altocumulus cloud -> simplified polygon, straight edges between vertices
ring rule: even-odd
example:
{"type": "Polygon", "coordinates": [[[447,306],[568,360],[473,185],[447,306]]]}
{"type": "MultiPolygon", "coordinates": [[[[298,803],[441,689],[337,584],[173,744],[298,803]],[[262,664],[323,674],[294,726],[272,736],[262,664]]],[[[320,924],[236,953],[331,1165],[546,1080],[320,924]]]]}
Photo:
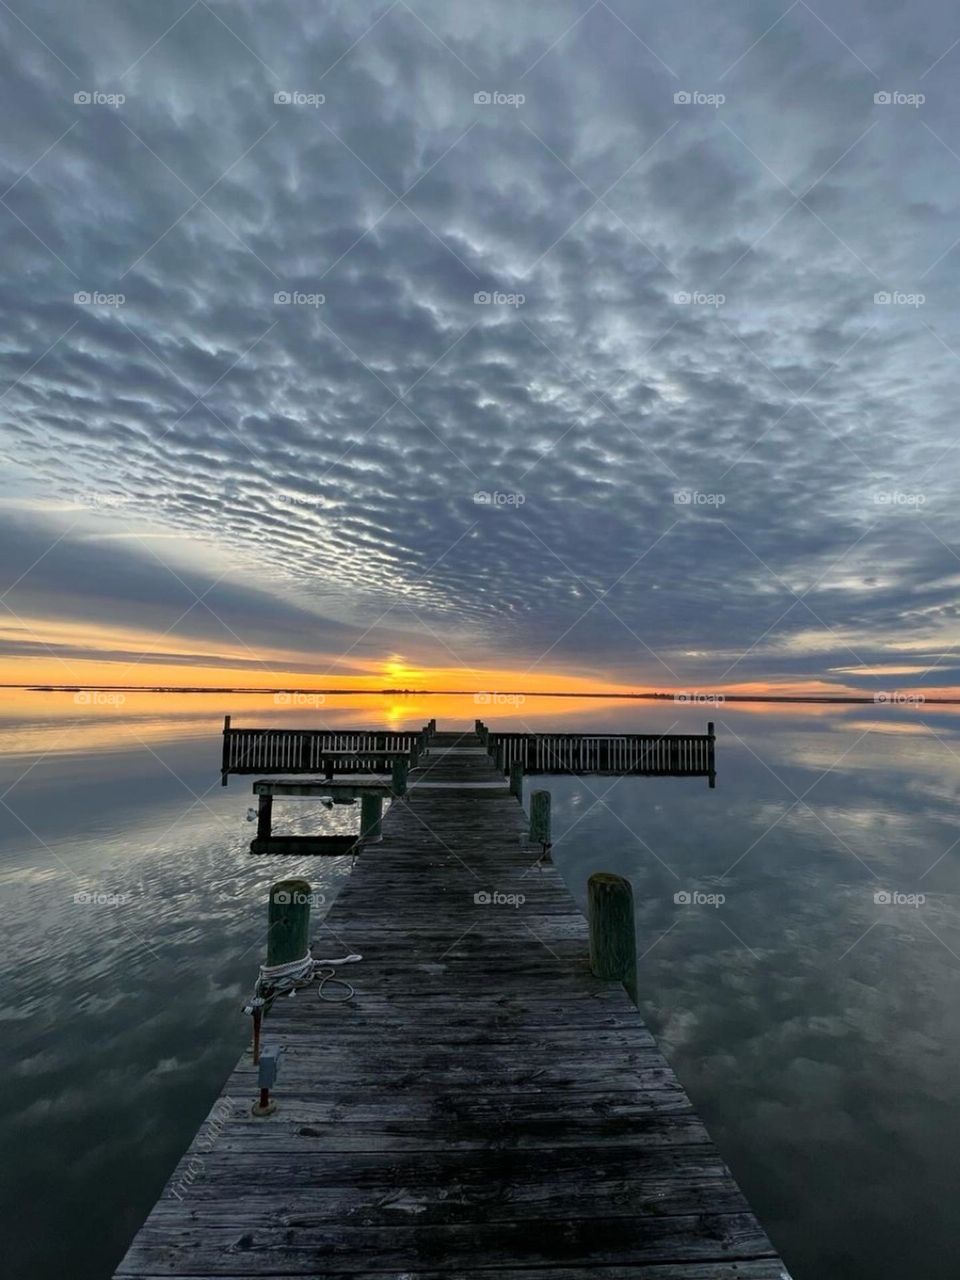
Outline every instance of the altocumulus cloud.
{"type": "Polygon", "coordinates": [[[192,584],[199,592],[230,565],[247,585],[223,605],[246,644],[264,644],[274,608],[285,637],[321,617],[324,645],[346,650],[389,608],[391,617],[364,639],[364,652],[390,646],[451,662],[512,661],[539,673],[588,667],[623,679],[667,683],[769,674],[796,677],[909,655],[934,662],[942,684],[956,634],[956,467],[958,196],[955,18],[950,8],[758,4],[704,10],[702,5],[438,3],[89,2],[82,10],[37,0],[3,10],[1,103],[9,140],[2,163],[0,302],[6,315],[0,407],[6,494],[37,504],[19,515],[6,586],[17,611],[79,618],[98,593],[118,622],[144,608],[158,632],[174,622],[180,601],[153,594],[165,540],[138,541],[143,530],[196,540],[192,584]],[[30,556],[65,531],[38,513],[60,502],[93,510],[100,538],[74,527],[36,571],[30,556]],[[75,591],[77,568],[96,546],[96,565],[116,568],[75,591]]]}

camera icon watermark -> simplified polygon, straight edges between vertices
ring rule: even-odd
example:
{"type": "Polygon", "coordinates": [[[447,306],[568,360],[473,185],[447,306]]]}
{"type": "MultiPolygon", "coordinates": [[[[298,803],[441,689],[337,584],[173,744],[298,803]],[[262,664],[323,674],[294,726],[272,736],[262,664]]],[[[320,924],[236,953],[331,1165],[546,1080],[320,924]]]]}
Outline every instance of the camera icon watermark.
{"type": "Polygon", "coordinates": [[[721,293],[711,293],[700,291],[686,291],[682,290],[674,292],[673,301],[675,305],[707,306],[717,309],[725,304],[727,298],[721,293]]]}
{"type": "Polygon", "coordinates": [[[287,493],[279,492],[272,495],[277,502],[294,506],[316,507],[326,505],[326,499],[321,495],[311,495],[299,493],[287,493]]]}
{"type": "Polygon", "coordinates": [[[473,502],[477,505],[500,507],[521,507],[526,501],[525,494],[520,492],[480,491],[475,491],[473,495],[473,502]]]}
{"type": "Polygon", "coordinates": [[[279,90],[273,94],[273,104],[280,105],[306,106],[317,108],[325,104],[326,98],[324,94],[297,90],[279,90]]]}
{"type": "Polygon", "coordinates": [[[75,305],[105,307],[119,307],[124,305],[126,301],[125,295],[121,293],[106,293],[95,290],[91,291],[82,290],[74,292],[73,299],[75,305]]]}
{"type": "Polygon", "coordinates": [[[874,294],[874,305],[907,306],[916,309],[925,304],[926,296],[921,293],[911,293],[893,290],[895,291],[879,291],[874,294]]]}
{"type": "Polygon", "coordinates": [[[673,101],[675,105],[686,105],[709,106],[717,109],[727,101],[724,93],[706,93],[701,91],[693,90],[691,91],[676,91],[673,95],[673,101]]]}
{"type": "Polygon", "coordinates": [[[875,505],[918,508],[925,505],[927,499],[924,493],[894,490],[890,491],[874,491],[872,497],[875,505]]]}
{"type": "Polygon", "coordinates": [[[317,308],[325,304],[326,299],[324,293],[308,293],[295,290],[291,291],[281,290],[274,293],[273,300],[275,305],[307,306],[317,308]]]}
{"type": "Polygon", "coordinates": [[[915,908],[925,905],[926,897],[923,893],[905,893],[893,890],[878,890],[873,893],[874,904],[881,905],[908,906],[915,908]]]}
{"type": "Polygon", "coordinates": [[[706,506],[720,507],[724,505],[727,497],[721,493],[708,493],[687,489],[673,491],[673,505],[706,506]]]}
{"type": "Polygon", "coordinates": [[[926,96],[922,93],[905,93],[898,91],[879,91],[874,93],[873,98],[874,105],[886,105],[907,106],[916,109],[926,102],[926,96]]]}
{"type": "Polygon", "coordinates": [[[523,105],[526,101],[526,96],[521,93],[506,93],[499,91],[478,91],[473,94],[473,101],[475,105],[483,105],[510,106],[516,109],[523,105]]]}
{"type": "Polygon", "coordinates": [[[126,100],[126,95],[122,93],[109,93],[98,90],[78,91],[73,94],[73,104],[84,106],[90,105],[107,106],[115,108],[124,104],[126,100]]]}
{"type": "Polygon", "coordinates": [[[294,692],[283,691],[274,694],[273,698],[275,706],[290,706],[316,708],[322,706],[327,702],[325,694],[300,691],[294,692]]]}
{"type": "Polygon", "coordinates": [[[79,891],[73,895],[72,900],[75,904],[82,905],[111,906],[121,906],[130,901],[129,895],[119,893],[79,891]]]}
{"type": "Polygon", "coordinates": [[[474,305],[485,305],[508,306],[516,308],[523,306],[526,300],[525,295],[521,293],[508,293],[496,291],[476,291],[473,296],[474,305]]]}
{"type": "Polygon", "coordinates": [[[706,893],[696,890],[681,890],[674,893],[673,900],[676,905],[710,906],[716,908],[726,903],[726,896],[722,893],[706,893]]]}
{"type": "Polygon", "coordinates": [[[298,905],[296,906],[308,905],[315,908],[326,904],[325,894],[312,892],[306,892],[300,890],[275,890],[272,895],[272,902],[276,905],[283,906],[298,905]]]}
{"type": "Polygon", "coordinates": [[[118,708],[124,705],[127,696],[122,692],[106,690],[80,690],[75,693],[73,698],[75,705],[84,706],[118,708]]]}
{"type": "Polygon", "coordinates": [[[473,894],[473,901],[477,905],[513,906],[516,910],[526,902],[526,895],[518,893],[504,893],[500,891],[494,890],[492,891],[478,891],[473,894]]]}

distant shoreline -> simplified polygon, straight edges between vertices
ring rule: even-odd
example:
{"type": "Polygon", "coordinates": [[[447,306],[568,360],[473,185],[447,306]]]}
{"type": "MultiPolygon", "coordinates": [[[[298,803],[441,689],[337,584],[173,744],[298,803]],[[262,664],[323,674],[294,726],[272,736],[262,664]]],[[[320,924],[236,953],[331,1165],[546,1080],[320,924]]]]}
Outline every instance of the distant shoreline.
{"type": "Polygon", "coordinates": [[[503,705],[498,700],[513,697],[653,701],[707,707],[731,702],[752,703],[841,705],[889,705],[902,706],[919,705],[913,699],[921,699],[920,705],[960,705],[960,698],[927,697],[920,693],[898,691],[893,694],[863,695],[766,695],[730,694],[699,691],[693,694],[651,693],[592,693],[539,690],[483,691],[455,689],[431,690],[386,688],[377,690],[364,690],[333,688],[273,687],[265,688],[229,687],[99,685],[44,685],[0,684],[0,689],[16,689],[34,692],[107,692],[172,694],[289,695],[307,696],[311,695],[377,697],[387,696],[428,697],[442,696],[483,697],[490,700],[476,705],[503,705]]]}

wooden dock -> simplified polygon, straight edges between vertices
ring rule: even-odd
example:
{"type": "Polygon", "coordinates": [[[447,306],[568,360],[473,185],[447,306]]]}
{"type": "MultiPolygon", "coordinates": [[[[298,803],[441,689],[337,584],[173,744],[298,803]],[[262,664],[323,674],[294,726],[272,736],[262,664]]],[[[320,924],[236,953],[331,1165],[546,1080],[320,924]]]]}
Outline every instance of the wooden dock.
{"type": "Polygon", "coordinates": [[[313,955],[322,958],[359,952],[364,959],[342,970],[356,994],[344,1003],[320,1001],[315,984],[275,1003],[264,1023],[264,1044],[283,1047],[272,1116],[254,1117],[258,1070],[246,1053],[116,1272],[117,1277],[220,1277],[322,1277],[326,1280],[522,1280],[578,1280],[790,1280],[781,1263],[623,987],[591,976],[587,925],[554,866],[526,841],[527,819],[476,735],[433,734],[405,795],[394,799],[383,823],[383,842],[364,848],[325,921],[315,922],[313,955]]]}

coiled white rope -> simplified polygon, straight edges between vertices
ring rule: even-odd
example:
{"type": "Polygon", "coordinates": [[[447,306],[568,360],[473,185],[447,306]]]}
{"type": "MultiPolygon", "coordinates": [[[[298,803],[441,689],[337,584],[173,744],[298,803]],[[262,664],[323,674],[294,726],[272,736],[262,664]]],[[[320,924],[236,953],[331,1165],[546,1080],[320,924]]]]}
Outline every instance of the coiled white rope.
{"type": "Polygon", "coordinates": [[[336,966],[361,961],[363,956],[354,953],[338,958],[315,958],[309,953],[297,960],[274,966],[260,965],[253,998],[244,1007],[244,1012],[252,1014],[271,1000],[281,995],[294,996],[299,988],[307,985],[315,979],[319,979],[318,992],[319,999],[333,1003],[349,1001],[355,993],[353,986],[345,980],[336,976],[336,966]],[[344,989],[347,994],[339,995],[324,994],[324,989],[329,983],[344,989]]]}

